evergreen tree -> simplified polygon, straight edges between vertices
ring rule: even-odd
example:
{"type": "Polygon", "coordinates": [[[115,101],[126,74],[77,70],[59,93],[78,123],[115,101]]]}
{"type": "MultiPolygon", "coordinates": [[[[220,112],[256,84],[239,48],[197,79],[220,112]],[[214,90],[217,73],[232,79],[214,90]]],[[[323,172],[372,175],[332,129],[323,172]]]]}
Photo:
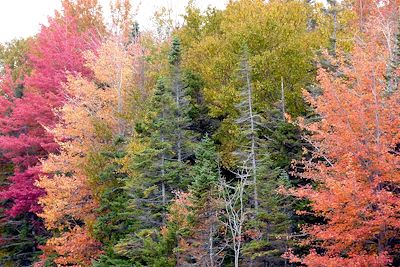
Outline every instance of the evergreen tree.
{"type": "Polygon", "coordinates": [[[214,142],[206,135],[201,142],[195,152],[196,159],[195,164],[192,169],[192,174],[191,174],[193,181],[189,188],[192,195],[193,201],[198,208],[202,207],[216,189],[219,181],[219,175],[218,156],[214,142]]]}
{"type": "Polygon", "coordinates": [[[100,257],[93,265],[97,267],[106,266],[131,266],[127,258],[117,254],[114,247],[119,241],[132,231],[135,222],[130,213],[128,206],[129,199],[127,192],[124,188],[128,175],[122,170],[122,166],[120,162],[126,154],[122,146],[123,142],[122,138],[118,138],[114,144],[110,151],[104,151],[94,158],[98,163],[94,165],[102,165],[102,169],[97,177],[95,182],[98,194],[100,205],[98,211],[99,215],[94,225],[94,232],[95,238],[103,244],[103,249],[104,253],[100,257]]]}
{"type": "Polygon", "coordinates": [[[251,78],[251,70],[249,64],[249,53],[248,48],[244,46],[240,66],[241,82],[240,101],[237,107],[239,111],[239,117],[236,121],[241,133],[241,139],[236,153],[239,157],[239,166],[243,165],[241,172],[248,173],[251,186],[253,192],[247,194],[254,204],[246,207],[247,213],[254,214],[246,222],[244,228],[244,239],[242,253],[244,257],[242,263],[247,264],[259,264],[282,265],[287,261],[280,256],[288,249],[293,229],[293,211],[294,199],[278,192],[280,187],[289,188],[291,183],[288,171],[293,159],[299,159],[301,153],[300,134],[298,129],[285,121],[285,93],[283,81],[281,84],[282,98],[269,112],[262,113],[257,111],[254,105],[254,97],[251,78]]]}
{"type": "Polygon", "coordinates": [[[215,132],[219,125],[219,120],[211,118],[209,114],[209,108],[205,101],[204,92],[204,82],[200,75],[190,70],[186,70],[183,76],[184,83],[189,100],[188,116],[190,121],[190,126],[188,127],[193,133],[198,134],[195,136],[204,136],[208,134],[212,135],[215,132]]]}
{"type": "Polygon", "coordinates": [[[165,80],[160,78],[157,83],[156,89],[152,103],[152,112],[154,116],[147,130],[148,136],[143,136],[144,141],[147,143],[147,148],[142,152],[136,156],[133,162],[133,169],[137,172],[138,176],[133,182],[136,188],[132,188],[133,197],[139,202],[138,205],[142,207],[142,211],[147,213],[146,219],[148,227],[160,227],[165,220],[165,215],[166,207],[171,196],[171,191],[178,188],[179,162],[175,160],[173,146],[174,138],[174,125],[172,120],[174,115],[175,105],[170,90],[166,87],[165,80]]]}
{"type": "Polygon", "coordinates": [[[170,79],[171,83],[172,94],[175,99],[175,113],[173,117],[175,141],[174,144],[174,149],[176,153],[177,161],[181,163],[185,161],[190,156],[193,154],[193,148],[191,148],[191,142],[193,139],[193,133],[189,130],[192,122],[191,123],[189,115],[190,107],[189,105],[190,101],[187,91],[187,87],[183,82],[183,76],[181,66],[181,44],[179,39],[175,37],[173,40],[169,54],[169,61],[171,68],[171,75],[170,79]]]}
{"type": "Polygon", "coordinates": [[[219,162],[219,157],[214,142],[206,135],[196,151],[196,160],[192,173],[193,181],[190,187],[191,199],[193,211],[193,229],[188,239],[191,245],[189,250],[197,265],[202,266],[218,266],[223,259],[222,249],[226,244],[222,232],[222,223],[218,215],[221,213],[221,204],[219,198],[219,181],[220,177],[219,162]]]}
{"type": "Polygon", "coordinates": [[[196,159],[191,171],[192,182],[189,188],[189,193],[179,193],[170,208],[170,210],[167,227],[168,233],[174,236],[178,243],[178,247],[174,250],[178,266],[192,265],[197,266],[218,266],[223,261],[223,249],[226,244],[222,235],[223,225],[219,218],[221,211],[221,204],[219,198],[219,163],[216,147],[212,140],[207,135],[201,142],[195,152],[196,159]]]}
{"type": "Polygon", "coordinates": [[[127,192],[129,199],[127,209],[134,219],[130,233],[120,240],[115,247],[117,253],[127,258],[139,266],[168,266],[172,264],[167,256],[172,253],[172,249],[176,246],[174,236],[163,236],[160,232],[161,227],[166,224],[168,206],[173,196],[172,192],[187,186],[187,179],[184,175],[185,164],[178,159],[176,148],[176,103],[171,91],[164,78],[160,78],[157,83],[150,111],[151,116],[150,123],[144,124],[137,129],[140,134],[141,143],[146,147],[134,156],[131,166],[133,175],[126,184],[127,192]],[[131,247],[135,247],[135,252],[131,251],[131,247]]]}

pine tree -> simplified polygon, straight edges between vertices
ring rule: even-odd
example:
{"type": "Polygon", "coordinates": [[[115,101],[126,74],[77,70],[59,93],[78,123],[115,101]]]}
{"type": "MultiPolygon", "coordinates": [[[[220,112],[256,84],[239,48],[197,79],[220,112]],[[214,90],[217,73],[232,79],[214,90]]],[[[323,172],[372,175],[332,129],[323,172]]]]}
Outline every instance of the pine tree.
{"type": "Polygon", "coordinates": [[[150,121],[137,126],[138,135],[144,148],[135,153],[129,167],[133,176],[126,181],[125,189],[128,197],[127,211],[132,219],[131,231],[117,242],[114,249],[116,253],[126,259],[126,263],[148,266],[169,266],[168,254],[172,253],[174,239],[162,236],[160,230],[167,220],[167,211],[169,203],[173,196],[172,191],[181,188],[179,176],[182,168],[182,163],[178,162],[174,150],[174,126],[173,122],[175,107],[175,102],[170,89],[166,85],[165,78],[159,77],[151,104],[150,115],[150,121]],[[133,246],[136,251],[131,251],[133,246]]]}
{"type": "Polygon", "coordinates": [[[166,86],[164,79],[160,78],[157,83],[156,89],[152,105],[152,111],[155,115],[149,128],[148,147],[138,156],[134,162],[134,169],[138,171],[141,187],[144,190],[142,196],[148,200],[144,201],[149,203],[148,207],[157,207],[157,212],[151,212],[150,219],[153,215],[156,217],[150,225],[160,227],[165,218],[165,211],[168,200],[171,198],[170,193],[174,188],[177,189],[177,174],[174,168],[176,165],[173,159],[174,155],[173,146],[173,126],[172,121],[173,113],[175,109],[175,105],[170,92],[166,86]]]}
{"type": "Polygon", "coordinates": [[[246,45],[243,49],[240,65],[240,73],[242,88],[240,92],[240,102],[237,106],[239,113],[239,117],[236,121],[241,131],[241,139],[236,154],[240,158],[239,165],[244,164],[239,173],[250,176],[245,180],[252,186],[245,185],[245,191],[252,187],[253,191],[246,194],[254,203],[252,207],[245,205],[246,213],[254,214],[244,223],[243,234],[244,241],[241,249],[244,264],[261,264],[282,265],[287,261],[280,256],[288,249],[293,228],[293,199],[278,192],[280,187],[288,188],[292,185],[288,173],[292,160],[298,158],[301,150],[301,145],[296,143],[299,137],[298,129],[285,121],[285,94],[283,81],[280,85],[282,93],[281,100],[277,102],[276,106],[267,112],[257,112],[254,103],[255,96],[253,92],[249,62],[249,52],[246,45]],[[291,143],[296,146],[285,147],[285,142],[291,143]],[[287,134],[288,140],[281,140],[287,134]]]}
{"type": "Polygon", "coordinates": [[[181,163],[183,162],[193,153],[190,147],[190,142],[193,138],[193,134],[189,130],[191,123],[189,116],[189,111],[190,109],[188,95],[186,91],[187,87],[183,82],[183,75],[181,67],[181,44],[179,39],[175,37],[173,40],[169,54],[169,61],[171,68],[171,77],[170,77],[172,93],[175,100],[175,112],[173,120],[175,129],[174,133],[176,140],[174,146],[174,150],[176,151],[177,161],[181,163]]]}
{"type": "Polygon", "coordinates": [[[196,159],[192,171],[191,175],[193,180],[189,188],[192,195],[193,200],[198,208],[203,206],[204,202],[208,199],[217,186],[219,181],[219,161],[218,156],[214,142],[206,134],[206,136],[199,145],[195,152],[196,159]]]}
{"type": "MultiPolygon", "coordinates": [[[[191,174],[193,181],[189,187],[189,194],[188,198],[189,204],[187,213],[189,226],[185,230],[187,231],[182,231],[182,226],[176,226],[175,234],[178,234],[179,243],[177,256],[178,260],[177,264],[182,265],[190,263],[199,266],[218,266],[223,259],[222,249],[226,243],[221,235],[222,223],[219,218],[221,211],[221,204],[218,196],[219,192],[219,160],[215,144],[207,135],[199,145],[195,152],[196,159],[191,174]]],[[[174,221],[173,213],[170,220],[174,221]]]]}
{"type": "Polygon", "coordinates": [[[117,138],[110,149],[103,151],[93,159],[98,162],[92,165],[96,167],[102,166],[96,181],[92,181],[96,184],[96,191],[98,191],[99,199],[100,204],[98,210],[99,215],[94,225],[94,237],[103,244],[103,249],[104,253],[93,265],[97,267],[106,266],[130,266],[127,258],[117,254],[114,247],[118,242],[132,231],[135,221],[132,217],[128,206],[129,198],[127,192],[124,187],[128,178],[127,173],[122,170],[121,160],[126,156],[123,138],[117,138]]]}

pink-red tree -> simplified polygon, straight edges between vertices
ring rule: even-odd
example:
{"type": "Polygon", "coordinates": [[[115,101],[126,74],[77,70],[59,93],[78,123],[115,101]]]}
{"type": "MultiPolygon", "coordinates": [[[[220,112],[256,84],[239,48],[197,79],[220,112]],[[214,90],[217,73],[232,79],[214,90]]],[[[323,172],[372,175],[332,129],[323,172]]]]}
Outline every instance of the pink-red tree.
{"type": "MultiPolygon", "coordinates": [[[[57,19],[49,18],[48,26],[42,26],[41,31],[30,44],[28,59],[32,72],[23,81],[13,82],[8,71],[0,79],[0,154],[2,161],[11,163],[13,167],[13,174],[9,178],[8,185],[0,189],[0,200],[7,204],[3,214],[13,220],[18,217],[25,219],[32,231],[33,237],[43,227],[35,213],[42,211],[37,199],[44,194],[44,190],[35,186],[35,182],[38,178],[41,170],[40,165],[40,160],[46,158],[49,153],[57,151],[58,146],[53,137],[45,128],[55,126],[56,118],[52,109],[62,106],[66,95],[62,86],[68,75],[74,75],[79,74],[86,77],[92,75],[91,71],[85,67],[84,51],[95,50],[99,42],[97,33],[89,28],[83,30],[78,28],[78,23],[75,18],[66,16],[58,16],[57,19]],[[23,93],[16,94],[17,90],[23,93]]],[[[14,238],[11,242],[17,243],[14,238]]],[[[33,247],[30,251],[36,251],[33,247]]]]}
{"type": "Polygon", "coordinates": [[[58,147],[52,136],[44,127],[54,126],[55,118],[53,109],[60,106],[65,98],[65,94],[62,89],[62,85],[66,80],[67,75],[80,73],[84,76],[90,76],[91,72],[85,67],[85,62],[82,52],[96,48],[98,42],[96,36],[89,30],[82,32],[77,31],[76,23],[73,18],[65,17],[63,21],[59,20],[49,19],[49,26],[43,26],[36,40],[32,43],[29,57],[32,67],[32,74],[25,79],[23,96],[19,98],[15,97],[13,92],[14,88],[2,88],[10,92],[2,95],[2,111],[0,119],[0,148],[4,157],[10,159],[14,165],[15,173],[10,179],[11,185],[0,194],[0,198],[12,200],[12,206],[8,211],[9,215],[14,216],[26,212],[40,212],[40,207],[37,203],[37,198],[43,191],[34,186],[34,182],[37,178],[40,170],[38,167],[39,159],[46,157],[49,152],[55,152],[58,147]]]}

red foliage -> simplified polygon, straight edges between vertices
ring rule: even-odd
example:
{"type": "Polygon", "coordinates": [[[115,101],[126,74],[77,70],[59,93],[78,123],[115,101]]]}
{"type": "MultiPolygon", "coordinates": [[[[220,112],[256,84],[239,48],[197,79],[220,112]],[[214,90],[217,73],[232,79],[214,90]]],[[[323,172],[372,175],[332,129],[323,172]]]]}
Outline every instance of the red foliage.
{"type": "Polygon", "coordinates": [[[78,31],[76,23],[72,18],[64,17],[63,20],[49,19],[49,26],[43,26],[35,41],[31,43],[29,58],[32,69],[32,74],[25,78],[23,96],[19,98],[14,95],[15,87],[17,83],[13,83],[9,71],[1,78],[0,115],[0,149],[3,157],[13,163],[15,172],[10,179],[11,183],[5,190],[0,193],[0,199],[12,201],[12,205],[8,212],[12,217],[25,212],[37,212],[41,210],[36,198],[43,194],[43,190],[36,187],[34,183],[38,176],[40,169],[40,159],[46,158],[48,153],[56,151],[58,146],[51,135],[45,128],[54,125],[56,119],[52,109],[59,107],[65,98],[65,94],[62,89],[62,85],[66,80],[67,75],[80,73],[84,76],[90,76],[91,72],[85,67],[83,52],[87,50],[94,50],[97,45],[97,38],[90,30],[83,32],[78,31]]]}

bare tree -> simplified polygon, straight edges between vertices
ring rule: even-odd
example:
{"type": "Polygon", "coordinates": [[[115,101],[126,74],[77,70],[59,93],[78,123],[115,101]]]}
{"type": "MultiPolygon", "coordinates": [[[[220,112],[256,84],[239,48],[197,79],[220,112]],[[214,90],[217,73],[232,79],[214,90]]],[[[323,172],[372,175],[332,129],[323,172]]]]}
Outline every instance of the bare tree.
{"type": "Polygon", "coordinates": [[[245,137],[246,141],[244,143],[236,152],[236,153],[243,162],[247,162],[245,168],[251,176],[253,187],[253,197],[254,207],[257,213],[259,205],[258,194],[257,190],[258,160],[257,161],[259,144],[260,141],[257,136],[257,128],[260,124],[261,118],[254,110],[253,89],[251,79],[251,69],[249,63],[249,54],[247,49],[245,46],[240,66],[240,70],[244,85],[241,91],[241,101],[237,106],[241,116],[235,121],[240,127],[241,132],[245,137]]]}
{"type": "Polygon", "coordinates": [[[235,185],[231,185],[226,182],[225,178],[220,177],[220,182],[222,197],[225,205],[225,209],[227,217],[227,221],[226,224],[231,234],[231,241],[232,247],[234,251],[234,259],[235,267],[239,267],[239,261],[241,253],[243,229],[247,214],[245,207],[245,190],[248,185],[248,178],[252,176],[249,174],[247,169],[244,163],[244,167],[237,173],[238,181],[235,185]]]}

